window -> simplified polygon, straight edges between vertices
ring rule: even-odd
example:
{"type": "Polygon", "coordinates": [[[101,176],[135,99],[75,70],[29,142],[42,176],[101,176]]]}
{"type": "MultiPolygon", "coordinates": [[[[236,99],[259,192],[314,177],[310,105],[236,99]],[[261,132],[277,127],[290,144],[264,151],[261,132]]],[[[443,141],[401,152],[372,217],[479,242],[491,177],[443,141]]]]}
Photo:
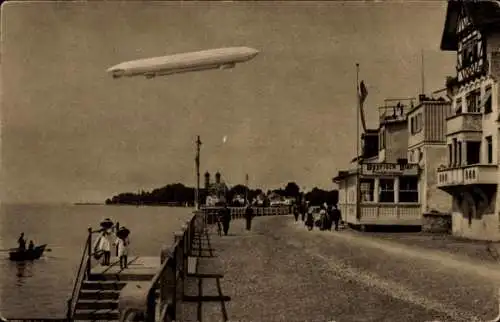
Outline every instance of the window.
{"type": "Polygon", "coordinates": [[[492,140],[492,136],[488,136],[487,138],[486,136],[487,154],[487,163],[489,164],[493,163],[493,153],[492,140]]]}
{"type": "Polygon", "coordinates": [[[462,100],[461,98],[457,98],[455,105],[455,113],[457,114],[461,114],[462,112],[462,100]]]}
{"type": "Polygon", "coordinates": [[[381,129],[380,131],[379,138],[379,150],[381,150],[385,149],[385,129],[381,129]]]}
{"type": "Polygon", "coordinates": [[[487,86],[485,90],[485,94],[483,99],[484,109],[484,114],[487,114],[492,112],[492,88],[491,86],[487,86]]]}
{"type": "Polygon", "coordinates": [[[390,203],[394,202],[394,179],[380,179],[379,192],[379,202],[383,202],[390,203]]]}
{"type": "Polygon", "coordinates": [[[466,99],[467,101],[467,112],[470,113],[475,113],[480,112],[480,92],[477,90],[475,90],[473,91],[467,95],[466,99]]]}
{"type": "Polygon", "coordinates": [[[361,178],[360,183],[361,202],[373,202],[374,200],[374,179],[362,179],[361,178]]]}
{"type": "Polygon", "coordinates": [[[457,165],[460,166],[462,165],[462,142],[458,141],[457,144],[457,165]]]}
{"type": "Polygon", "coordinates": [[[466,165],[469,165],[476,164],[480,163],[480,150],[481,142],[469,141],[468,141],[464,144],[466,144],[466,165]]]}
{"type": "Polygon", "coordinates": [[[453,151],[452,144],[448,144],[448,166],[451,166],[453,162],[453,151]]]}
{"type": "Polygon", "coordinates": [[[415,134],[420,132],[423,128],[423,117],[421,112],[410,119],[410,126],[411,134],[415,134]]]}
{"type": "Polygon", "coordinates": [[[455,138],[452,140],[453,144],[453,152],[452,165],[455,166],[457,165],[457,139],[455,138]]]}
{"type": "Polygon", "coordinates": [[[418,177],[414,176],[410,176],[406,177],[400,177],[399,201],[400,202],[411,202],[416,203],[419,201],[418,188],[418,177]]]}

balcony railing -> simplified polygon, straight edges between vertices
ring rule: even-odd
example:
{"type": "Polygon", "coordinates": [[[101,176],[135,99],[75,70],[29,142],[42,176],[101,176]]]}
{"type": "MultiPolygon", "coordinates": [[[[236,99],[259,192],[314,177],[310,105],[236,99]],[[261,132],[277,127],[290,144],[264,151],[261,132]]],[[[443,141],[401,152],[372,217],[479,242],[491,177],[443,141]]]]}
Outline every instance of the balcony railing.
{"type": "Polygon", "coordinates": [[[456,114],[448,118],[446,124],[447,132],[446,130],[447,136],[454,133],[465,132],[478,131],[482,131],[482,113],[462,113],[460,114],[456,114]]]}
{"type": "Polygon", "coordinates": [[[456,168],[438,169],[437,174],[437,183],[438,187],[442,187],[460,185],[483,184],[498,184],[497,171],[497,165],[485,165],[477,164],[475,165],[470,165],[456,168]]]}
{"type": "Polygon", "coordinates": [[[404,105],[403,104],[399,105],[395,105],[385,106],[379,107],[379,121],[382,123],[387,123],[397,121],[402,121],[406,120],[406,115],[408,112],[413,106],[412,106],[408,104],[404,105]]]}

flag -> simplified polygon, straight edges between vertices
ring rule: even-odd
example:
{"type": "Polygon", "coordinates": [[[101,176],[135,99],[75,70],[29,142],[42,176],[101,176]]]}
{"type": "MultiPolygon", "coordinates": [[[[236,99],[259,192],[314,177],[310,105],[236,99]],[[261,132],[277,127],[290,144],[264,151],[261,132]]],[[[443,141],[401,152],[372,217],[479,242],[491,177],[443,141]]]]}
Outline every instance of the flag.
{"type": "Polygon", "coordinates": [[[360,104],[363,104],[368,94],[368,92],[364,83],[364,81],[361,81],[359,87],[359,91],[358,95],[359,95],[360,104]]]}

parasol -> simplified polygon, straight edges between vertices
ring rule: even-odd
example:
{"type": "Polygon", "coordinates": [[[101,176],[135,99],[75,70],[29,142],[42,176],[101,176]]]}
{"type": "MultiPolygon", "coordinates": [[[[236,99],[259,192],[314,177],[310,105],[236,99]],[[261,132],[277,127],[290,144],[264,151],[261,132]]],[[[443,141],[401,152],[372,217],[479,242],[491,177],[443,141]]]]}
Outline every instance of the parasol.
{"type": "Polygon", "coordinates": [[[123,227],[121,228],[120,228],[116,234],[118,238],[122,238],[123,239],[128,237],[130,233],[130,230],[128,228],[124,227],[123,227]]]}
{"type": "Polygon", "coordinates": [[[113,221],[112,221],[108,218],[104,219],[100,224],[101,228],[106,229],[110,229],[112,228],[114,224],[113,221]]]}

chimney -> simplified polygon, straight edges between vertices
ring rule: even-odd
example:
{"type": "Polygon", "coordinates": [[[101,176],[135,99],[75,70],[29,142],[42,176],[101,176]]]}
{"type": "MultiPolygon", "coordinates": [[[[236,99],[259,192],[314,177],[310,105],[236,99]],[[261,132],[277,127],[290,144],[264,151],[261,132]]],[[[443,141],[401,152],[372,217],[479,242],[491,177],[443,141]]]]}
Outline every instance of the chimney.
{"type": "Polygon", "coordinates": [[[218,171],[215,175],[216,183],[219,184],[220,184],[221,180],[221,175],[218,171]]]}

